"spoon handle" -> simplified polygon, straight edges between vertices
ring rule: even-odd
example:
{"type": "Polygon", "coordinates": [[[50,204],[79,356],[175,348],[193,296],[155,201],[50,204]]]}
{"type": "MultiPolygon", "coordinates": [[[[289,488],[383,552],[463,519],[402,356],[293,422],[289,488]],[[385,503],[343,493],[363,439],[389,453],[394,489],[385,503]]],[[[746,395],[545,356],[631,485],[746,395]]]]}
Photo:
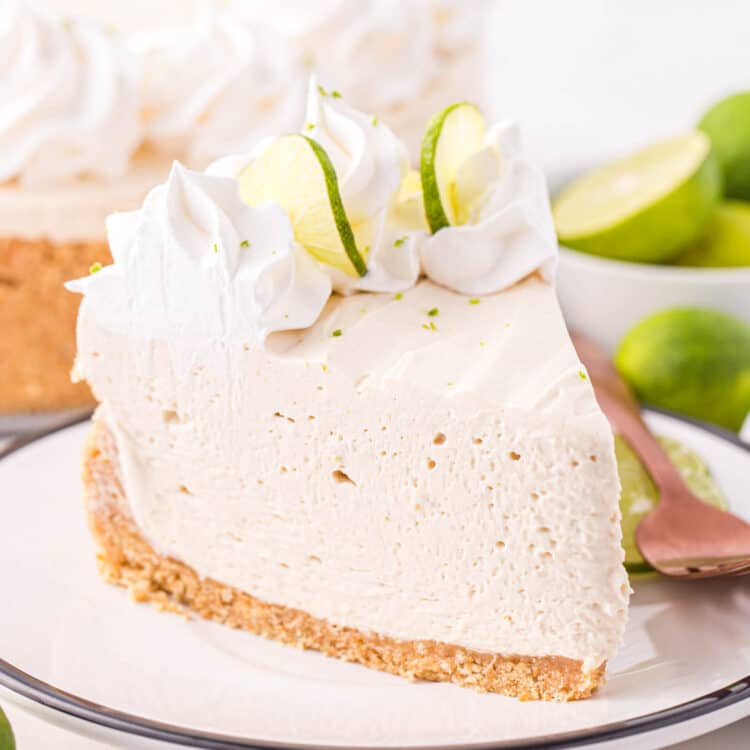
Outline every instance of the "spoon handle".
{"type": "Polygon", "coordinates": [[[578,355],[587,368],[600,407],[609,420],[613,428],[627,441],[643,463],[660,492],[662,502],[677,496],[686,489],[683,479],[670,460],[661,445],[651,432],[643,420],[638,402],[630,387],[622,378],[613,365],[610,358],[592,342],[579,334],[574,334],[573,339],[578,355]]]}

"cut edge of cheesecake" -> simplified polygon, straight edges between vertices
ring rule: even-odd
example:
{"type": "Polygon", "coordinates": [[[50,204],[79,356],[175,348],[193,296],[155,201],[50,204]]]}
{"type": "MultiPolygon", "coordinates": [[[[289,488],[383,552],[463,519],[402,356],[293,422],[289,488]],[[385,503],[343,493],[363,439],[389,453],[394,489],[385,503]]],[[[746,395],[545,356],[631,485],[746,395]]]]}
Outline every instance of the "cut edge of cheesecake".
{"type": "Polygon", "coordinates": [[[90,527],[98,547],[99,572],[106,582],[127,588],[134,601],[151,603],[163,610],[186,614],[191,611],[204,618],[302,649],[317,650],[327,655],[413,680],[450,682],[482,692],[492,692],[525,700],[570,701],[589,698],[604,681],[606,662],[587,672],[580,661],[562,656],[531,656],[495,654],[430,640],[402,640],[353,628],[338,626],[294,608],[269,603],[231,586],[200,576],[189,566],[175,559],[157,554],[141,533],[131,515],[120,477],[119,464],[115,442],[106,424],[100,419],[95,420],[84,449],[83,469],[84,503],[90,527]]]}

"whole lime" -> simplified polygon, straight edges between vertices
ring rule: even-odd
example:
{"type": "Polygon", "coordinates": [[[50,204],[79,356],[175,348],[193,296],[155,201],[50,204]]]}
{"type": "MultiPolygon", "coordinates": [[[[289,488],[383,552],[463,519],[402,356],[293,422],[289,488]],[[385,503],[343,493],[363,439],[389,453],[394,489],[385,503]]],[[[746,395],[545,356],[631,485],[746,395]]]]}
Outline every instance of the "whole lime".
{"type": "Polygon", "coordinates": [[[16,747],[13,733],[10,724],[1,707],[0,708],[0,750],[15,750],[16,747]]]}
{"type": "Polygon", "coordinates": [[[699,124],[699,128],[710,137],[724,174],[725,192],[726,197],[750,200],[750,92],[741,92],[719,101],[705,114],[699,124]]]}
{"type": "Polygon", "coordinates": [[[647,402],[737,431],[750,410],[750,325],[731,316],[710,309],[690,308],[676,308],[659,312],[641,321],[625,335],[615,355],[616,366],[636,392],[639,398],[647,402]]]}
{"type": "Polygon", "coordinates": [[[561,243],[579,251],[632,262],[659,263],[671,260],[700,236],[710,219],[721,196],[722,178],[719,162],[713,152],[710,139],[703,133],[695,131],[650,146],[580,177],[564,188],[554,199],[552,208],[557,232],[561,243]]]}
{"type": "Polygon", "coordinates": [[[719,205],[713,216],[704,235],[675,260],[676,265],[699,267],[733,267],[750,266],[750,204],[738,201],[725,201],[719,205]]]}

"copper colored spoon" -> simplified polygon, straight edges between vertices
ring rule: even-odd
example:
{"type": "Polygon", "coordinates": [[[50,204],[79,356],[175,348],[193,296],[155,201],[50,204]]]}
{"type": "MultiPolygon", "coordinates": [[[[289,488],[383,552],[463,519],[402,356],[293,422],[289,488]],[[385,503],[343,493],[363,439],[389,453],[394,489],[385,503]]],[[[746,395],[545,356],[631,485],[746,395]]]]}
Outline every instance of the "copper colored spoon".
{"type": "Polygon", "coordinates": [[[641,417],[639,405],[632,391],[615,369],[609,357],[592,342],[581,334],[573,333],[572,339],[579,356],[587,369],[599,404],[615,431],[625,438],[642,461],[660,493],[660,503],[638,523],[636,541],[641,553],[651,566],[664,575],[682,578],[700,578],[730,575],[750,574],[750,525],[729,513],[705,504],[691,492],[641,417]]]}

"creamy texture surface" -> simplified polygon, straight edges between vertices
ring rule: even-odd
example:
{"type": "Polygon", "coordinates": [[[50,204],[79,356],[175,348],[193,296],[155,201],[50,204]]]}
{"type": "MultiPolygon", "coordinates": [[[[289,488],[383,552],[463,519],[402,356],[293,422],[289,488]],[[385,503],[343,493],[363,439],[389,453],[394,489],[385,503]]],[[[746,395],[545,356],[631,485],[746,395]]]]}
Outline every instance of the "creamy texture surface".
{"type": "Polygon", "coordinates": [[[611,434],[565,331],[552,286],[532,280],[473,305],[463,296],[424,281],[398,299],[393,294],[333,296],[311,329],[270,334],[261,347],[231,317],[211,318],[205,329],[184,329],[179,322],[158,333],[126,287],[111,283],[87,291],[80,312],[78,369],[102,403],[100,415],[114,431],[121,457],[125,487],[138,525],[158,551],[177,557],[204,574],[269,601],[298,608],[333,622],[406,639],[433,639],[498,653],[549,654],[581,659],[588,670],[614,654],[625,624],[628,589],[620,543],[618,485],[611,434]],[[130,311],[125,317],[106,314],[120,305],[130,311]]]}
{"type": "Polygon", "coordinates": [[[252,148],[262,138],[274,134],[295,131],[301,126],[304,108],[304,94],[308,75],[301,58],[275,30],[257,22],[252,24],[207,5],[203,13],[190,25],[168,31],[135,34],[129,42],[140,64],[147,136],[151,144],[166,153],[186,160],[192,167],[203,167],[216,158],[252,148]]]}
{"type": "Polygon", "coordinates": [[[0,100],[3,106],[0,121],[0,183],[13,180],[32,187],[62,184],[81,175],[112,177],[122,175],[128,169],[131,155],[140,143],[141,135],[134,67],[124,48],[112,35],[96,25],[79,19],[64,20],[40,13],[18,0],[9,0],[0,6],[0,100]]]}

